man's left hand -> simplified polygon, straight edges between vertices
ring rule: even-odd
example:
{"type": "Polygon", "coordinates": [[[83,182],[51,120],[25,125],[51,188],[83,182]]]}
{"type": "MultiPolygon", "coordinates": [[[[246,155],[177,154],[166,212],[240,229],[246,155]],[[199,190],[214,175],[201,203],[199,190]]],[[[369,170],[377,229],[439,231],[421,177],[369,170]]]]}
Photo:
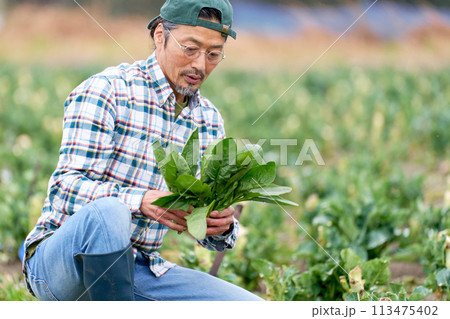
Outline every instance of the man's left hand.
{"type": "Polygon", "coordinates": [[[233,215],[234,217],[235,209],[230,206],[221,212],[215,211],[211,212],[210,217],[206,219],[207,223],[207,231],[206,236],[221,235],[228,231],[230,227],[234,222],[233,215]]]}

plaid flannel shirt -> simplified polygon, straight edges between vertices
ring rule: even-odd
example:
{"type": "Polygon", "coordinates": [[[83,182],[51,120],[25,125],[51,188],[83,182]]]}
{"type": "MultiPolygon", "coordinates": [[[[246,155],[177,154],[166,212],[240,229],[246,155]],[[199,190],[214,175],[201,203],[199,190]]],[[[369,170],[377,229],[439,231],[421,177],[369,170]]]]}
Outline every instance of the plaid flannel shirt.
{"type": "MultiPolygon", "coordinates": [[[[36,225],[27,238],[25,243],[26,251],[25,260],[31,257],[32,253],[28,249],[32,243],[40,241],[54,233],[64,222],[89,202],[105,197],[117,197],[128,206],[132,216],[132,226],[130,230],[130,238],[135,255],[139,249],[150,261],[150,269],[158,278],[175,265],[163,259],[157,251],[161,247],[164,235],[168,231],[168,227],[146,217],[140,212],[140,206],[146,190],[168,190],[165,182],[158,168],[152,149],[152,143],[158,139],[164,147],[170,144],[177,146],[181,150],[193,130],[199,128],[200,149],[202,154],[211,141],[225,137],[224,125],[221,115],[211,102],[198,93],[189,100],[189,105],[175,119],[175,96],[157,61],[155,53],[145,61],[137,61],[133,65],[122,64],[117,67],[109,68],[85,81],[71,93],[65,103],[65,110],[62,141],[58,165],[49,182],[48,194],[40,217],[36,225]]],[[[238,236],[239,225],[235,219],[233,231],[226,236],[211,236],[199,242],[203,247],[213,250],[232,249],[238,236]]]]}

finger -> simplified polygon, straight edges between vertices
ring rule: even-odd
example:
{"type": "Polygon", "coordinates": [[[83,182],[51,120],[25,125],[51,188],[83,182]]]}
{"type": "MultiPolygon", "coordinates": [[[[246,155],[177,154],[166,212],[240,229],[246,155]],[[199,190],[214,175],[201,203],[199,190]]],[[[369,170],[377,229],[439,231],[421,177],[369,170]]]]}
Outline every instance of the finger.
{"type": "Polygon", "coordinates": [[[173,230],[180,232],[182,232],[186,230],[187,228],[184,226],[171,221],[171,220],[164,219],[160,219],[158,222],[161,224],[166,226],[173,230]]]}
{"type": "Polygon", "coordinates": [[[184,226],[187,227],[187,223],[186,219],[182,216],[181,217],[177,215],[172,213],[171,211],[167,211],[162,218],[167,219],[165,220],[170,220],[176,223],[184,226]]]}
{"type": "Polygon", "coordinates": [[[225,208],[222,212],[216,211],[211,212],[210,217],[214,218],[218,218],[223,217],[230,216],[234,215],[235,211],[236,210],[232,207],[225,208]]]}
{"type": "Polygon", "coordinates": [[[211,227],[207,229],[206,236],[222,235],[224,233],[229,229],[229,225],[228,227],[211,227]]]}
{"type": "Polygon", "coordinates": [[[185,226],[174,223],[170,221],[165,221],[164,225],[175,231],[178,231],[176,232],[181,233],[187,230],[187,228],[185,226]]]}
{"type": "Polygon", "coordinates": [[[216,211],[212,211],[210,214],[210,218],[220,218],[221,216],[220,212],[216,211]]]}
{"type": "Polygon", "coordinates": [[[234,221],[235,220],[231,217],[226,217],[228,218],[207,218],[206,220],[208,228],[209,227],[218,227],[225,226],[229,227],[234,221]]]}
{"type": "Polygon", "coordinates": [[[191,214],[187,212],[182,210],[169,210],[171,213],[180,217],[183,218],[190,215],[191,214]]]}
{"type": "Polygon", "coordinates": [[[172,212],[173,211],[156,206],[152,206],[153,210],[150,214],[150,218],[158,222],[167,226],[165,222],[166,221],[172,221],[185,227],[187,227],[187,223],[184,217],[180,217],[172,212]]]}
{"type": "Polygon", "coordinates": [[[154,217],[155,215],[155,220],[157,221],[162,218],[167,214],[170,213],[168,209],[159,207],[157,206],[152,206],[154,217]]]}

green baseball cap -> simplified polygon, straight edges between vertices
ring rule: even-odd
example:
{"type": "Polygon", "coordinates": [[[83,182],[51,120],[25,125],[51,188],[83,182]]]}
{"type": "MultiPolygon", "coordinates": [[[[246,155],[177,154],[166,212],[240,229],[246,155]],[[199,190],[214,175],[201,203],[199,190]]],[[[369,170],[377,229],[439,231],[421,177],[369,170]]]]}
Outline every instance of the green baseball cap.
{"type": "Polygon", "coordinates": [[[159,17],[173,23],[194,26],[200,26],[221,32],[224,37],[230,36],[236,40],[236,32],[231,29],[233,18],[233,10],[229,0],[167,0],[160,10],[160,15],[156,17],[149,23],[148,28],[149,29],[153,22],[159,17]],[[221,23],[217,23],[197,18],[202,8],[213,8],[219,10],[222,15],[222,19],[221,23]]]}

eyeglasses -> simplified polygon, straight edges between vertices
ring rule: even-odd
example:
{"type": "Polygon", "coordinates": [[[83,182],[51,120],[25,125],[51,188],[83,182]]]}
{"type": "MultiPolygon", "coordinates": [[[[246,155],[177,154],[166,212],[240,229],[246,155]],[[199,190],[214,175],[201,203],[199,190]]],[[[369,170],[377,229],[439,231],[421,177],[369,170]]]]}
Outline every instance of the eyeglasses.
{"type": "Polygon", "coordinates": [[[217,64],[221,62],[225,57],[224,52],[219,50],[207,51],[202,51],[199,47],[195,45],[183,46],[179,43],[171,33],[172,32],[168,31],[171,36],[178,45],[183,51],[185,56],[190,59],[195,59],[199,57],[200,53],[204,53],[206,56],[208,62],[212,64],[217,64]]]}

